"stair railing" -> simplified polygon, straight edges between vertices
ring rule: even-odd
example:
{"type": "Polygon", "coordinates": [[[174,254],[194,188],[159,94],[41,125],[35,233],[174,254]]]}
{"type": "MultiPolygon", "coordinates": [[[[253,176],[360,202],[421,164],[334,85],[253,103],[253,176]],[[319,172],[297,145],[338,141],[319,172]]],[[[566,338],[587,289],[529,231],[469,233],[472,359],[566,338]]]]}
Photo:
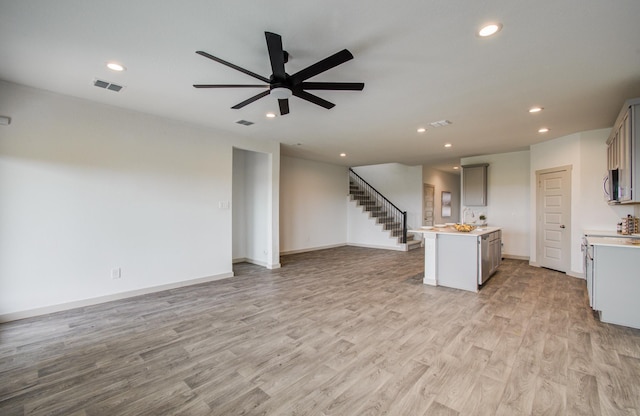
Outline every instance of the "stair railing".
{"type": "Polygon", "coordinates": [[[401,233],[400,235],[401,243],[406,245],[407,239],[407,212],[401,210],[361,177],[351,168],[349,168],[349,181],[355,183],[368,199],[376,204],[385,213],[385,217],[390,218],[386,223],[386,229],[401,233]]]}

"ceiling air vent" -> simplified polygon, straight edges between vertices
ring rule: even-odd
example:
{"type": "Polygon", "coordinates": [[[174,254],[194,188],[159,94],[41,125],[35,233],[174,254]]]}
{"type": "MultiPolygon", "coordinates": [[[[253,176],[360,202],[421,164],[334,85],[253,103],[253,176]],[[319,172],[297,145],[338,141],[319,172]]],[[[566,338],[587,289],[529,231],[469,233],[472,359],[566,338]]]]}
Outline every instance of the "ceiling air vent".
{"type": "Polygon", "coordinates": [[[107,89],[113,91],[118,92],[124,88],[123,86],[97,79],[95,79],[93,83],[96,87],[107,89]]]}
{"type": "Polygon", "coordinates": [[[429,123],[431,126],[436,128],[438,127],[442,127],[447,126],[452,124],[452,122],[448,120],[440,120],[438,121],[437,121],[429,123]]]}
{"type": "Polygon", "coordinates": [[[245,120],[239,120],[235,122],[238,124],[240,124],[245,126],[249,126],[255,123],[245,120]]]}

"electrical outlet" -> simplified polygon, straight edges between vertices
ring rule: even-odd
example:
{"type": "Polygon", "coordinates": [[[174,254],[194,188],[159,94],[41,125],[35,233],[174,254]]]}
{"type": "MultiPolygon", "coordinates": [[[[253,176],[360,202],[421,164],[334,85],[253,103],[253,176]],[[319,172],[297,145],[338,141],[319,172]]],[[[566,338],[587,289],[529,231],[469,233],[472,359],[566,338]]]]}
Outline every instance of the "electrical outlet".
{"type": "Polygon", "coordinates": [[[111,278],[114,279],[120,279],[121,277],[121,268],[113,268],[111,271],[111,278]]]}

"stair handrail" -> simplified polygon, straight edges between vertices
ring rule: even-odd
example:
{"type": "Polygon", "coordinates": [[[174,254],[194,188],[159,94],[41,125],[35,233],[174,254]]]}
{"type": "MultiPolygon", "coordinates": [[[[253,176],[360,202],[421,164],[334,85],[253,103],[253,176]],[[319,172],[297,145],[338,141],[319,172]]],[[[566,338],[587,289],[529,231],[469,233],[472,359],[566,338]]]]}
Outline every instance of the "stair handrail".
{"type": "Polygon", "coordinates": [[[371,191],[376,197],[380,198],[386,202],[389,206],[394,208],[398,214],[402,214],[402,234],[401,243],[407,243],[407,211],[403,211],[394,204],[374,187],[370,184],[363,178],[359,175],[351,168],[349,168],[349,172],[358,179],[358,181],[364,184],[367,189],[371,191]]]}

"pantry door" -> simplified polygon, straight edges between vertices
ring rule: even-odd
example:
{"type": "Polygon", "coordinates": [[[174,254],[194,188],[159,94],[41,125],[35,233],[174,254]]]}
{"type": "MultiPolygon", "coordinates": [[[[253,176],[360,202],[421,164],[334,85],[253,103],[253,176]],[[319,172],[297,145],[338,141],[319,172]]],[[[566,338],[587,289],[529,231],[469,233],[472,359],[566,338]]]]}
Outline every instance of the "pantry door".
{"type": "Polygon", "coordinates": [[[537,262],[539,266],[563,272],[569,271],[571,263],[571,166],[536,171],[536,180],[537,184],[536,199],[537,203],[536,220],[537,262]]]}

